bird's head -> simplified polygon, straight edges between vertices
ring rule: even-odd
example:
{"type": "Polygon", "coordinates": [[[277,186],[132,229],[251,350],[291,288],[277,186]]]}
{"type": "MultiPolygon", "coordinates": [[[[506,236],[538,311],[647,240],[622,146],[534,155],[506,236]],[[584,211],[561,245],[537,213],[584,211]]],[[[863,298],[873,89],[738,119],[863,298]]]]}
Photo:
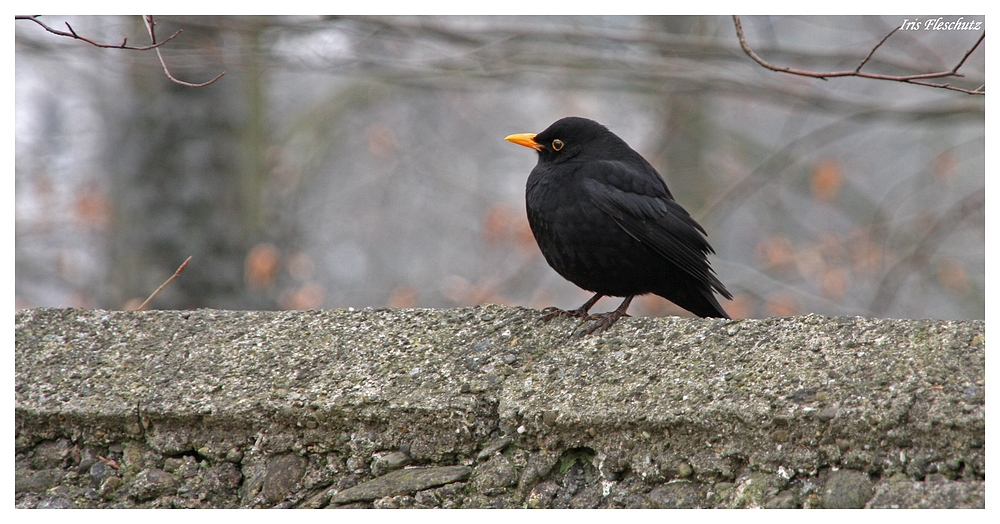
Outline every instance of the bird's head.
{"type": "Polygon", "coordinates": [[[524,133],[509,135],[504,139],[513,143],[534,149],[539,152],[541,162],[561,162],[588,152],[595,154],[600,151],[609,151],[623,146],[627,149],[627,145],[603,125],[595,121],[580,117],[566,117],[557,121],[540,133],[524,133]]]}

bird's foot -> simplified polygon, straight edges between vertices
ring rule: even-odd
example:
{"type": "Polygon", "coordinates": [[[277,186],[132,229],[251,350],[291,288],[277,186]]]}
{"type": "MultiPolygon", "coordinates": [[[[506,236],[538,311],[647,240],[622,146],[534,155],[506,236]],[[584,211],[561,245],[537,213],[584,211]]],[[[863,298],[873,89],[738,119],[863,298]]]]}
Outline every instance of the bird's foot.
{"type": "Polygon", "coordinates": [[[540,318],[540,321],[547,322],[557,317],[588,318],[588,311],[582,307],[572,310],[565,310],[554,307],[547,307],[542,310],[543,314],[540,318]]]}
{"type": "Polygon", "coordinates": [[[576,335],[581,336],[588,335],[609,329],[619,318],[632,316],[622,311],[617,310],[609,312],[585,316],[585,319],[578,328],[576,335]]]}
{"type": "Polygon", "coordinates": [[[598,300],[605,295],[598,293],[578,308],[573,310],[564,310],[554,307],[548,307],[542,310],[544,314],[540,320],[545,323],[554,318],[562,316],[587,319],[590,310],[598,300]]]}

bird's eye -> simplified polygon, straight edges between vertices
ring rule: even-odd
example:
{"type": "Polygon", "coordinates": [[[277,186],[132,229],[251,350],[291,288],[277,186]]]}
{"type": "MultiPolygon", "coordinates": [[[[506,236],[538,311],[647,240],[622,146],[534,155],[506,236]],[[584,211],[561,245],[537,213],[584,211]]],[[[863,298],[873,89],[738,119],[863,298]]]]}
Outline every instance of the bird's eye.
{"type": "Polygon", "coordinates": [[[564,142],[558,139],[554,139],[552,143],[552,148],[556,151],[560,151],[564,146],[564,142]]]}

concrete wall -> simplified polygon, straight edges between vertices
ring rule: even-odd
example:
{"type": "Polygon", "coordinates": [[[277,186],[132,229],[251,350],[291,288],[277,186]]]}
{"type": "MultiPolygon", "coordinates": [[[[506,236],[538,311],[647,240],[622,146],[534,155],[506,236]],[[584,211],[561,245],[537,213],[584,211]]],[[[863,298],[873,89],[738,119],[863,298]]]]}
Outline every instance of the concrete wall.
{"type": "Polygon", "coordinates": [[[539,325],[537,310],[492,306],[443,310],[341,310],[292,312],[192,311],[131,312],[60,309],[25,310],[15,314],[16,507],[983,507],[985,503],[985,342],[983,321],[897,320],[814,316],[745,320],[625,318],[604,334],[574,338],[575,321],[566,318],[539,325]]]}

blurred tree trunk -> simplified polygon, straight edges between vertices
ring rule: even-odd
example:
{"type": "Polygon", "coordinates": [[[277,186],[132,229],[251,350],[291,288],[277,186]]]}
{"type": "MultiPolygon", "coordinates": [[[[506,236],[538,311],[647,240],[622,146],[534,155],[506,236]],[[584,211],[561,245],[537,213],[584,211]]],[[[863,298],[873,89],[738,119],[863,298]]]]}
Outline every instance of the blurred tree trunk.
{"type": "MultiPolygon", "coordinates": [[[[709,197],[716,190],[711,183],[706,183],[713,178],[707,171],[706,164],[707,151],[710,147],[712,126],[705,107],[706,102],[710,97],[697,90],[674,90],[661,95],[662,104],[659,112],[663,117],[663,133],[654,153],[654,164],[662,168],[662,174],[675,197],[681,200],[686,208],[694,214],[706,204],[709,197]]],[[[707,37],[712,24],[706,17],[692,16],[674,17],[652,17],[651,21],[666,34],[682,34],[707,37]]]]}
{"type": "MultiPolygon", "coordinates": [[[[262,160],[266,149],[260,68],[256,57],[241,61],[248,67],[232,72],[213,85],[203,88],[184,87],[165,81],[159,63],[148,54],[132,57],[130,74],[131,88],[122,89],[124,99],[108,105],[117,121],[110,126],[107,156],[118,231],[112,236],[109,301],[123,306],[127,301],[146,297],[189,255],[194,257],[187,269],[150,304],[150,308],[274,308],[274,302],[258,297],[256,303],[244,294],[243,260],[248,249],[258,240],[262,226],[261,189],[266,170],[262,160]]],[[[158,20],[157,34],[168,34],[183,25],[185,41],[201,51],[194,55],[163,50],[174,77],[197,82],[219,74],[224,24],[213,18],[199,18],[158,20]]],[[[244,41],[251,46],[236,46],[244,56],[255,54],[258,26],[254,25],[244,41]]]]}

